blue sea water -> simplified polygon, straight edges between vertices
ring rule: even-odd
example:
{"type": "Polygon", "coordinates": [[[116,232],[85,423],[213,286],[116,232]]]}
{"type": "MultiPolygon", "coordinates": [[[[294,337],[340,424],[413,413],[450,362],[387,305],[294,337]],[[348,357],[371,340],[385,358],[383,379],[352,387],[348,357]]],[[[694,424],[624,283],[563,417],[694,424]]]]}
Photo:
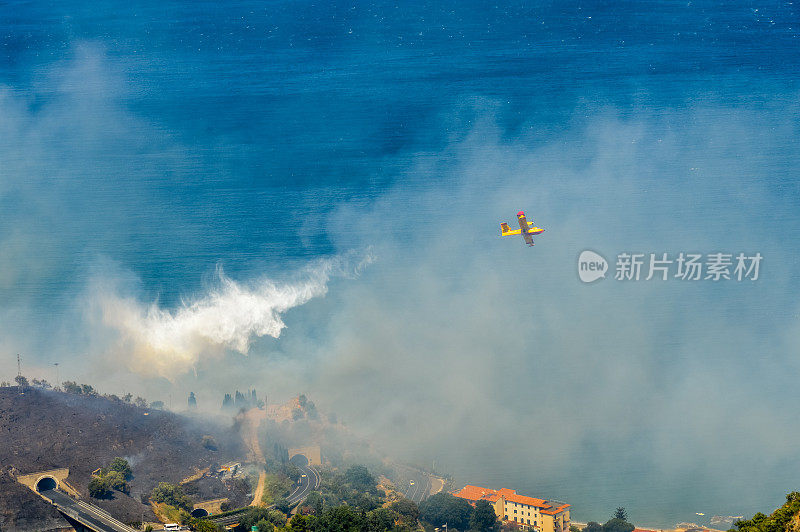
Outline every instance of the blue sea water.
{"type": "MultiPolygon", "coordinates": [[[[698,105],[707,100],[741,105],[793,94],[798,84],[797,9],[791,2],[732,4],[721,2],[549,2],[485,4],[481,2],[342,3],[274,2],[110,2],[101,7],[89,2],[8,2],[3,5],[0,81],[34,113],[69,91],[87,94],[83,112],[90,120],[112,101],[141,122],[118,134],[121,142],[136,135],[139,146],[120,146],[121,168],[107,158],[83,170],[105,183],[88,194],[82,185],[63,183],[66,204],[83,207],[72,224],[92,225],[94,216],[130,204],[135,224],[113,256],[168,293],[193,282],[209,263],[224,258],[230,268],[251,261],[313,256],[333,251],[324,234],[283,222],[301,212],[313,218],[324,214],[344,198],[371,198],[399,179],[410,157],[419,151],[434,152],[468,131],[483,109],[469,102],[490,101],[503,136],[510,138],[535,123],[534,139],[543,142],[586,118],[579,112],[584,102],[616,108],[623,116],[698,105]],[[83,53],[102,63],[85,79],[52,72],[83,53]],[[180,167],[163,150],[185,149],[180,167]],[[148,205],[129,201],[139,194],[151,195],[148,205]],[[147,166],[133,171],[141,157],[147,166]],[[204,238],[182,238],[189,231],[204,238]]],[[[107,254],[109,241],[82,244],[107,254]]],[[[69,124],[59,134],[70,136],[69,124]]]]}
{"type": "MultiPolygon", "coordinates": [[[[795,3],[694,1],[437,2],[339,2],[277,1],[1,2],[0,13],[0,293],[7,330],[27,330],[38,338],[22,345],[45,351],[48,339],[30,323],[56,324],[95,271],[97,261],[108,261],[137,280],[144,297],[170,308],[202,288],[218,263],[236,280],[264,274],[278,276],[310,261],[386,240],[396,242],[413,264],[415,243],[437,238],[432,224],[448,224],[447,210],[459,208],[461,217],[494,217],[465,178],[463,150],[474,167],[481,167],[481,135],[512,164],[523,165],[512,153],[520,146],[556,161],[562,145],[574,175],[627,165],[624,147],[598,148],[604,138],[642,122],[656,125],[642,137],[647,142],[671,141],[672,149],[695,157],[681,172],[694,171],[704,158],[727,161],[697,188],[698,205],[686,205],[695,183],[684,174],[641,174],[641,181],[614,183],[654,218],[682,212],[673,233],[709,234],[692,245],[751,245],[753,240],[721,242],[720,235],[751,231],[768,235],[773,260],[780,263],[769,302],[746,307],[746,297],[722,295],[731,322],[745,312],[757,339],[771,341],[773,328],[790,328],[798,278],[793,268],[798,231],[797,128],[800,61],[800,18],[795,3]],[[337,225],[342,207],[358,210],[376,206],[389,220],[379,233],[352,223],[337,225]],[[749,220],[725,208],[730,196],[753,199],[749,220]],[[695,125],[708,150],[691,152],[699,141],[695,125]],[[606,132],[600,123],[608,116],[617,126],[606,132]],[[407,212],[416,217],[395,224],[407,212]]],[[[727,484],[744,485],[731,458],[709,472],[690,460],[677,464],[664,485],[649,458],[651,441],[632,443],[635,433],[603,443],[582,440],[570,465],[540,483],[530,482],[527,465],[511,480],[495,454],[487,449],[482,467],[441,459],[453,474],[477,484],[471,474],[498,487],[540,488],[570,499],[576,519],[596,519],[624,504],[641,523],[662,526],[694,517],[698,499],[727,513],[765,511],[777,505],[797,472],[785,444],[777,445],[764,469],[763,498],[740,501],[727,484]]],[[[613,192],[547,194],[548,185],[571,182],[567,174],[544,181],[541,194],[559,204],[547,212],[570,217],[572,201],[609,214],[609,229],[639,244],[647,233],[619,211],[613,192]]],[[[663,332],[663,367],[678,371],[679,347],[663,332]]],[[[769,388],[746,391],[767,411],[781,400],[769,388]]],[[[659,318],[683,328],[681,310],[657,310],[659,318]]],[[[442,266],[456,271],[469,257],[458,256],[442,266]]],[[[507,201],[508,217],[521,208],[511,191],[507,201]]],[[[663,168],[679,167],[680,154],[664,159],[663,168]]],[[[582,243],[560,234],[574,253],[582,243]]],[[[8,341],[2,352],[9,355],[18,344],[8,341]]],[[[480,183],[504,180],[483,174],[480,183]]],[[[514,303],[493,300],[494,310],[514,303]]],[[[798,394],[783,388],[791,402],[798,394]]]]}

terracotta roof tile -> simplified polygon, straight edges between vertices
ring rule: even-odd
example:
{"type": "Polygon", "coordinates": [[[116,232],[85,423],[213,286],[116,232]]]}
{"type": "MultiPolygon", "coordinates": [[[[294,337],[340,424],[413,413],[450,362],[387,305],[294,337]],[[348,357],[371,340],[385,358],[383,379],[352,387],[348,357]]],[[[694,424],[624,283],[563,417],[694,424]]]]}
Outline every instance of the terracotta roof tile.
{"type": "Polygon", "coordinates": [[[550,515],[554,515],[564,510],[570,506],[569,504],[563,504],[554,508],[552,504],[543,499],[535,498],[517,494],[514,490],[503,488],[499,490],[495,490],[471,485],[468,485],[458,491],[453,493],[455,496],[474,501],[482,499],[495,502],[501,497],[508,501],[535,507],[540,508],[542,513],[550,515]]]}

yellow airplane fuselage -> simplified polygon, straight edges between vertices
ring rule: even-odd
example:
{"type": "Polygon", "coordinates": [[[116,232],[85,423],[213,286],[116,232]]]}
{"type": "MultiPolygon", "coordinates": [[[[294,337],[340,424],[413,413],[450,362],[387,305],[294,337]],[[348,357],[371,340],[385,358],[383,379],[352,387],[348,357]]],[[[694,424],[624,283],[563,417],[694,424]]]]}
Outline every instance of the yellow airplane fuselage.
{"type": "Polygon", "coordinates": [[[532,236],[543,233],[544,229],[534,226],[532,222],[528,222],[523,211],[520,211],[517,215],[520,230],[511,230],[506,223],[501,223],[501,236],[518,235],[522,235],[527,245],[532,246],[534,245],[532,236]]]}

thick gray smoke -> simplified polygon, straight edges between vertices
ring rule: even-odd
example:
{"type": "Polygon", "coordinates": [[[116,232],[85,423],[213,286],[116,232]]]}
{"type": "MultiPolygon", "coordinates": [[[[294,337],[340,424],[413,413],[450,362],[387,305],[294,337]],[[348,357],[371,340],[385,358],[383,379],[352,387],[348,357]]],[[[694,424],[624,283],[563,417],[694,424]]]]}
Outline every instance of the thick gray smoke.
{"type": "Polygon", "coordinates": [[[576,516],[603,519],[602,509],[622,504],[653,525],[671,524],[676,509],[696,504],[699,511],[736,515],[757,510],[755,500],[779,502],[798,471],[785,469],[800,433],[787,398],[796,398],[798,305],[786,291],[798,253],[785,245],[797,237],[796,198],[773,187],[778,175],[796,191],[797,154],[788,148],[794,131],[787,120],[766,109],[731,110],[721,106],[624,120],[608,110],[559,138],[540,144],[523,136],[504,140],[490,125],[478,126],[469,137],[437,156],[422,154],[402,183],[367,209],[343,207],[337,215],[339,244],[345,249],[365,241],[374,243],[379,262],[356,284],[341,289],[308,386],[320,400],[401,456],[453,472],[463,481],[513,487],[548,496],[581,501],[576,516]],[[618,253],[760,253],[765,256],[759,281],[614,281],[614,260],[618,253]],[[607,280],[584,286],[577,277],[577,257],[584,248],[600,251],[612,264],[607,280]],[[519,237],[499,237],[499,221],[513,222],[520,208],[546,232],[528,249],[519,237]],[[343,229],[356,225],[364,230],[358,235],[343,229]]]}

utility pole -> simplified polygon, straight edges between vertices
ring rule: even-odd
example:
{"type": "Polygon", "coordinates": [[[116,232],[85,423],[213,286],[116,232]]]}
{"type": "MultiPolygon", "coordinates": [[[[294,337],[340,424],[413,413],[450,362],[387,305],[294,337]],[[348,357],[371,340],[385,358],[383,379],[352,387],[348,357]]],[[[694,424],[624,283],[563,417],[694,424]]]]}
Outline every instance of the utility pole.
{"type": "Polygon", "coordinates": [[[22,385],[21,362],[20,354],[17,354],[17,360],[18,370],[17,377],[18,391],[20,395],[24,395],[24,388],[22,385]]]}
{"type": "Polygon", "coordinates": [[[58,362],[54,363],[54,364],[56,371],[56,380],[54,388],[54,390],[60,389],[59,369],[59,367],[58,369],[59,364],[58,362]]]}

